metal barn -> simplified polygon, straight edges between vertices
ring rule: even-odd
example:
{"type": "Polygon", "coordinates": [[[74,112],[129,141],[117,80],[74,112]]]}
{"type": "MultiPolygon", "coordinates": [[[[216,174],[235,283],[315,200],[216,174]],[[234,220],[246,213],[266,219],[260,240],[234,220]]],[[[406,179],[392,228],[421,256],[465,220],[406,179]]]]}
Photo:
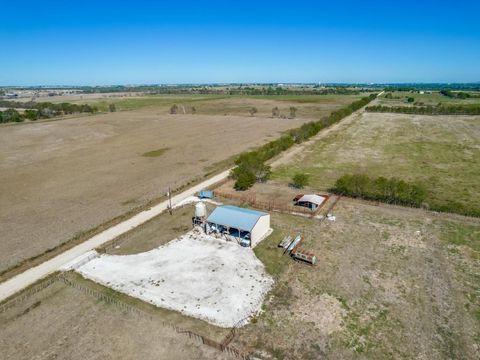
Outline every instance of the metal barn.
{"type": "Polygon", "coordinates": [[[263,239],[270,229],[270,215],[267,213],[249,209],[228,205],[218,207],[208,216],[207,221],[210,231],[218,232],[232,236],[239,239],[242,246],[249,246],[254,247],[263,239]]]}

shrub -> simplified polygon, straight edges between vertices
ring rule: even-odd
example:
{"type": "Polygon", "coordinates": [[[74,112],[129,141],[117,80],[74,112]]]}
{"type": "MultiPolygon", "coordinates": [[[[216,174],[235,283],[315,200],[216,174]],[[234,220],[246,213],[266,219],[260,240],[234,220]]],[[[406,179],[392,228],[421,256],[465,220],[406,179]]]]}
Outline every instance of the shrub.
{"type": "Polygon", "coordinates": [[[297,188],[302,188],[309,184],[308,183],[309,178],[307,174],[301,173],[296,173],[292,178],[292,185],[297,188]]]}
{"type": "Polygon", "coordinates": [[[116,108],[115,104],[110,104],[109,107],[109,111],[112,112],[116,112],[116,108]]]}
{"type": "Polygon", "coordinates": [[[31,110],[27,109],[26,111],[25,109],[24,116],[25,118],[33,121],[38,119],[40,116],[39,112],[36,110],[31,110]]]}

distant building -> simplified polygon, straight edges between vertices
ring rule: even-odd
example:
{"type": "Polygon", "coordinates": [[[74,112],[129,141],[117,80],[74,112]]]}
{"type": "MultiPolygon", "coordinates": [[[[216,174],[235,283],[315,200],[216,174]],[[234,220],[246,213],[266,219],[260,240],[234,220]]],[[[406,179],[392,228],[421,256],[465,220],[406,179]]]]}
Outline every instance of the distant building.
{"type": "Polygon", "coordinates": [[[259,243],[268,233],[270,229],[270,215],[267,213],[249,209],[228,205],[224,205],[216,208],[207,218],[207,228],[209,232],[215,232],[225,234],[237,238],[242,246],[249,246],[253,247],[259,243]]]}
{"type": "Polygon", "coordinates": [[[298,195],[293,199],[294,205],[308,208],[313,211],[317,210],[320,205],[326,200],[326,197],[314,194],[310,194],[304,195],[305,194],[302,194],[298,195]]]}

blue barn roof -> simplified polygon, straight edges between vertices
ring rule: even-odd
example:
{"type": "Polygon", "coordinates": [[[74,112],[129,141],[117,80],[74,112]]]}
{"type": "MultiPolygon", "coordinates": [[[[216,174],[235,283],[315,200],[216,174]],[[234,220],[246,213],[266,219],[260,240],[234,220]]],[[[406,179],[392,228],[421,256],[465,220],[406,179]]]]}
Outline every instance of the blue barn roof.
{"type": "Polygon", "coordinates": [[[212,223],[246,231],[251,231],[257,222],[259,218],[269,214],[262,212],[253,210],[229,205],[224,205],[216,208],[210,215],[207,219],[207,221],[212,223]]]}

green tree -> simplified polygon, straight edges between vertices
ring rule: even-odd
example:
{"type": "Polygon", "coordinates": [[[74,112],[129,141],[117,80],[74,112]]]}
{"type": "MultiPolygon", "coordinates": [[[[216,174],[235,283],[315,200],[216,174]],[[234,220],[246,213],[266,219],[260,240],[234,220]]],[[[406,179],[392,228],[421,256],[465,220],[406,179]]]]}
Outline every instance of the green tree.
{"type": "Polygon", "coordinates": [[[415,98],[413,97],[408,97],[407,100],[408,103],[413,103],[415,100],[415,98]]]}
{"type": "Polygon", "coordinates": [[[240,190],[242,191],[246,190],[252,186],[253,186],[256,180],[255,175],[252,173],[248,171],[243,171],[238,174],[234,187],[236,190],[240,190]]]}
{"type": "Polygon", "coordinates": [[[11,108],[6,110],[3,113],[3,122],[7,123],[10,122],[20,122],[24,121],[24,119],[19,113],[17,110],[11,108]]]}
{"type": "Polygon", "coordinates": [[[296,173],[292,178],[292,185],[297,188],[302,188],[308,185],[309,180],[309,176],[307,174],[301,173],[296,173]]]}

